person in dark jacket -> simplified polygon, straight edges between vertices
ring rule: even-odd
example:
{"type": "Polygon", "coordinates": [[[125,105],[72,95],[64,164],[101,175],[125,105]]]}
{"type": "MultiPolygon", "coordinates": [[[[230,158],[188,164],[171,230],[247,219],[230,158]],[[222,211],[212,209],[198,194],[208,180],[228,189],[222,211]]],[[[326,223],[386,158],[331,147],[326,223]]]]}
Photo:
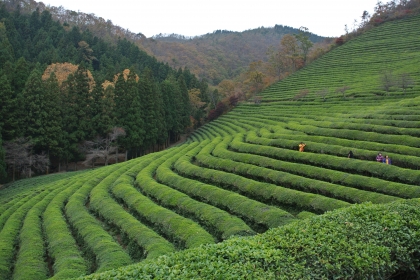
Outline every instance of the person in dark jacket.
{"type": "Polygon", "coordinates": [[[382,163],[383,161],[383,163],[391,165],[391,160],[387,154],[383,159],[382,163]]]}

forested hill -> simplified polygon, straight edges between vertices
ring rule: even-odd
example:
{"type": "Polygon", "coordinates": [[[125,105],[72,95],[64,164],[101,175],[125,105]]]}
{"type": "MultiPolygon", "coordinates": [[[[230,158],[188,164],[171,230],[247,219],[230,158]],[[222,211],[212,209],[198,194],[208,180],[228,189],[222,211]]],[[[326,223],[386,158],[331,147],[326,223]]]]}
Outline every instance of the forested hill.
{"type": "Polygon", "coordinates": [[[199,81],[188,69],[175,69],[142,51],[133,43],[124,38],[111,43],[94,35],[87,29],[83,31],[77,27],[55,21],[47,10],[42,11],[38,9],[31,13],[23,13],[19,7],[10,12],[4,2],[0,2],[0,97],[2,101],[0,127],[9,174],[31,173],[38,163],[45,167],[49,157],[56,167],[61,163],[85,159],[86,155],[96,151],[92,158],[92,165],[97,158],[107,159],[115,145],[108,145],[116,141],[114,131],[120,136],[118,144],[121,151],[126,151],[129,157],[141,154],[148,150],[156,150],[176,140],[185,130],[198,123],[190,120],[200,120],[204,112],[207,83],[199,81]],[[193,96],[201,107],[191,107],[189,93],[193,96]]]}
{"type": "MultiPolygon", "coordinates": [[[[235,32],[224,30],[217,30],[211,33],[189,39],[179,35],[159,35],[155,36],[151,39],[141,41],[141,45],[147,52],[152,54],[162,61],[167,62],[175,67],[186,66],[193,72],[200,77],[207,78],[209,82],[216,85],[225,79],[234,79],[247,69],[250,63],[256,61],[267,61],[268,57],[267,52],[270,47],[278,47],[282,37],[287,34],[298,34],[299,29],[281,25],[277,25],[273,27],[261,27],[254,29],[241,32],[235,32]]],[[[326,38],[310,33],[309,39],[314,43],[321,42],[326,38]]]]}
{"type": "MultiPolygon", "coordinates": [[[[208,82],[216,86],[223,80],[234,80],[239,78],[240,74],[246,71],[251,62],[268,60],[267,52],[271,47],[278,48],[282,37],[287,34],[297,34],[299,29],[281,25],[277,25],[273,27],[261,27],[241,32],[235,32],[224,30],[216,30],[204,35],[189,38],[175,34],[160,34],[147,39],[142,33],[136,34],[125,28],[113,24],[110,19],[106,19],[90,14],[68,10],[61,7],[47,6],[41,2],[37,2],[33,0],[5,0],[4,2],[8,10],[15,10],[18,5],[22,13],[32,13],[36,8],[41,12],[48,9],[54,20],[67,24],[71,27],[76,26],[82,31],[89,30],[93,35],[115,44],[119,38],[125,38],[152,56],[165,63],[175,68],[186,67],[199,78],[206,78],[208,82]]],[[[326,38],[310,33],[310,40],[314,43],[323,42],[326,38]]]]}

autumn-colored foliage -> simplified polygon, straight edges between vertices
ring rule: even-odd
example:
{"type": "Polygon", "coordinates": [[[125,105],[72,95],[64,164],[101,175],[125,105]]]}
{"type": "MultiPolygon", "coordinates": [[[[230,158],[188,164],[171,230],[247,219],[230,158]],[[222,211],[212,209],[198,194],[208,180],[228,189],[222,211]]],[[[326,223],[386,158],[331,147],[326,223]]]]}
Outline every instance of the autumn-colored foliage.
{"type": "MultiPolygon", "coordinates": [[[[67,80],[67,79],[70,74],[74,74],[77,70],[79,66],[69,63],[65,62],[67,63],[54,63],[48,66],[44,72],[42,76],[42,80],[47,80],[50,76],[52,72],[54,72],[60,86],[61,86],[63,82],[67,80]]],[[[90,91],[92,90],[95,84],[95,82],[91,72],[89,70],[85,70],[87,71],[88,80],[90,91]]]]}
{"type": "Polygon", "coordinates": [[[226,111],[227,111],[228,108],[226,104],[222,102],[219,102],[216,107],[215,109],[211,110],[210,111],[207,117],[208,120],[210,121],[216,119],[226,111]]]}
{"type": "MultiPolygon", "coordinates": [[[[124,69],[122,73],[119,73],[115,75],[114,74],[114,78],[112,82],[107,80],[106,80],[102,83],[102,87],[105,89],[109,86],[115,87],[115,84],[118,79],[118,77],[122,74],[123,74],[124,79],[126,82],[129,74],[130,74],[130,70],[128,69],[124,69]]],[[[140,81],[139,80],[139,77],[136,73],[136,82],[140,81]]]]}
{"type": "Polygon", "coordinates": [[[336,38],[335,43],[337,45],[343,45],[344,44],[344,40],[343,36],[339,36],[341,37],[336,38]]]}

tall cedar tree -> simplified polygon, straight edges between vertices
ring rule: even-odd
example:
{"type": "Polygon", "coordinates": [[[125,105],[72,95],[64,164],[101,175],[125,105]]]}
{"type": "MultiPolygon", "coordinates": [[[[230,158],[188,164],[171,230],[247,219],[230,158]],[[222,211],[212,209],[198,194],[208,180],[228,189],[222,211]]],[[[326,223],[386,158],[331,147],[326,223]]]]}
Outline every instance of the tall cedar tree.
{"type": "Polygon", "coordinates": [[[62,96],[62,111],[64,147],[64,158],[68,160],[74,159],[76,160],[81,159],[78,150],[78,145],[90,136],[91,132],[91,124],[89,112],[89,104],[91,101],[88,80],[86,71],[84,67],[80,66],[74,75],[69,75],[64,87],[64,93],[62,96]]]}
{"type": "Polygon", "coordinates": [[[165,120],[159,119],[158,108],[159,104],[157,90],[151,75],[151,71],[149,69],[145,69],[142,73],[138,84],[144,112],[143,116],[145,132],[144,147],[146,150],[152,148],[157,142],[160,127],[159,122],[165,120]]]}
{"type": "Polygon", "coordinates": [[[2,183],[6,178],[6,167],[5,156],[5,152],[3,148],[2,141],[1,132],[0,134],[0,183],[2,183]]]}
{"type": "Polygon", "coordinates": [[[58,157],[62,154],[62,118],[60,104],[60,96],[61,94],[58,82],[54,72],[50,76],[44,83],[44,91],[45,103],[47,115],[45,122],[43,123],[45,135],[43,137],[43,142],[39,144],[41,144],[41,149],[47,151],[47,153],[52,155],[58,157]]]}
{"type": "Polygon", "coordinates": [[[16,65],[13,70],[12,86],[14,91],[18,93],[22,92],[25,86],[27,80],[30,74],[31,73],[29,64],[24,57],[20,57],[16,63],[16,65]]]}
{"type": "Polygon", "coordinates": [[[20,112],[22,112],[19,102],[22,98],[18,98],[12,90],[10,83],[7,77],[2,70],[0,73],[0,97],[1,101],[0,106],[0,114],[2,117],[0,120],[0,126],[2,129],[3,140],[9,141],[19,136],[20,136],[21,124],[20,112]]]}
{"type": "Polygon", "coordinates": [[[2,22],[0,22],[0,65],[3,65],[7,62],[5,61],[9,61],[13,62],[14,60],[14,52],[13,47],[10,42],[7,35],[6,28],[5,24],[2,22]]]}
{"type": "Polygon", "coordinates": [[[36,67],[30,74],[26,83],[23,92],[24,102],[24,106],[25,118],[24,116],[26,130],[25,135],[31,138],[33,142],[37,146],[41,146],[45,145],[44,141],[45,133],[44,129],[47,118],[47,109],[45,104],[46,100],[44,94],[45,92],[43,87],[43,83],[41,79],[41,73],[36,67]]]}
{"type": "Polygon", "coordinates": [[[190,116],[191,114],[191,107],[189,98],[188,89],[185,80],[184,75],[181,71],[181,73],[178,78],[178,81],[180,89],[180,95],[182,104],[180,110],[182,127],[185,128],[189,127],[191,124],[190,116]]]}
{"type": "Polygon", "coordinates": [[[142,147],[145,135],[143,112],[143,108],[140,97],[139,90],[136,80],[136,74],[132,69],[125,82],[123,75],[119,75],[118,79],[115,85],[115,106],[118,126],[123,128],[127,135],[120,140],[120,144],[126,149],[126,159],[128,152],[135,155],[136,155],[138,150],[142,147]]]}
{"type": "Polygon", "coordinates": [[[181,117],[182,104],[180,96],[181,91],[177,82],[172,75],[161,84],[161,90],[165,106],[164,105],[165,115],[165,119],[168,131],[168,135],[170,142],[174,142],[178,140],[179,136],[183,131],[183,127],[181,117]]]}
{"type": "Polygon", "coordinates": [[[96,83],[92,93],[93,100],[91,109],[92,121],[92,129],[94,134],[98,136],[105,137],[109,131],[113,126],[115,122],[114,109],[113,102],[113,89],[110,85],[105,91],[100,83],[96,83]]]}

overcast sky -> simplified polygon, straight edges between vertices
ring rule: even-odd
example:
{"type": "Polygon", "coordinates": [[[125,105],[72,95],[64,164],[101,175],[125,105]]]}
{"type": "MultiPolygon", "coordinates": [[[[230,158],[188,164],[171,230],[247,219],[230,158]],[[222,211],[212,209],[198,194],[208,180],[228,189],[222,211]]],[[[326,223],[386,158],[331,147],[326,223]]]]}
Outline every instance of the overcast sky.
{"type": "Polygon", "coordinates": [[[202,35],[218,30],[242,31],[262,27],[272,27],[277,24],[298,28],[302,26],[309,28],[309,31],[320,36],[337,37],[345,33],[344,28],[346,23],[351,31],[355,19],[360,22],[363,11],[368,11],[371,15],[378,0],[251,0],[155,0],[124,0],[116,1],[104,0],[100,1],[86,0],[44,0],[44,4],[57,7],[62,6],[66,9],[91,14],[112,21],[116,25],[136,33],[142,33],[147,37],[159,34],[178,34],[186,36],[193,36],[202,35]]]}

